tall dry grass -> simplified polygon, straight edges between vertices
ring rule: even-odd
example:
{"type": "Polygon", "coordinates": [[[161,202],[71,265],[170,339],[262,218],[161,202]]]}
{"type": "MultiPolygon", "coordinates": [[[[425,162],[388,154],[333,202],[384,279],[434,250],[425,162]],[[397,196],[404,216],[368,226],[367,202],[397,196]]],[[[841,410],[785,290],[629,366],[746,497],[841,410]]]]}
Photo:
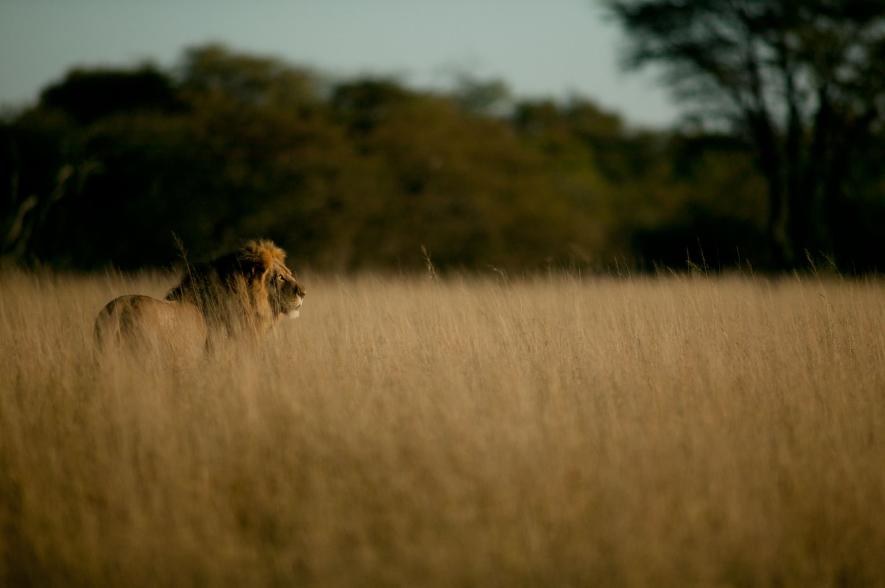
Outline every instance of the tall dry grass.
{"type": "Polygon", "coordinates": [[[91,340],[92,319],[107,299],[127,291],[161,295],[171,280],[165,276],[88,278],[7,272],[0,275],[0,585],[129,586],[208,585],[606,585],[839,586],[885,584],[885,287],[884,283],[806,279],[694,278],[582,280],[564,277],[518,281],[355,278],[308,279],[305,312],[256,348],[225,347],[199,362],[158,356],[137,361],[94,356],[91,340]]]}

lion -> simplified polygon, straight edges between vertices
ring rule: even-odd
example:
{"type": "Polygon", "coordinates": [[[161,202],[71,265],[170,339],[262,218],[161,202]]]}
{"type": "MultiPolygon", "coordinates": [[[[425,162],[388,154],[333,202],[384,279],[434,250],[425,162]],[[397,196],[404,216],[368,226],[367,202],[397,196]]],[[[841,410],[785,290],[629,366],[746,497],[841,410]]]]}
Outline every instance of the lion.
{"type": "Polygon", "coordinates": [[[97,316],[94,329],[95,339],[101,348],[111,341],[141,344],[158,344],[176,351],[186,351],[207,348],[215,337],[261,336],[282,318],[298,318],[305,298],[305,291],[293,272],[285,264],[286,253],[269,240],[252,240],[237,251],[205,263],[188,266],[180,283],[169,291],[163,300],[143,295],[124,295],[109,302],[97,316]]]}

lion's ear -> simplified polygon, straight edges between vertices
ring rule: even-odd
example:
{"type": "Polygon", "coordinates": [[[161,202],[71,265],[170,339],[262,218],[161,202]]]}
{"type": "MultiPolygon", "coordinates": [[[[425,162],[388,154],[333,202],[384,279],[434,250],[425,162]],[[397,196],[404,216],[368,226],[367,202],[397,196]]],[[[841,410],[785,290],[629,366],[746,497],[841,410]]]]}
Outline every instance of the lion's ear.
{"type": "Polygon", "coordinates": [[[259,257],[248,255],[237,255],[234,265],[231,269],[250,281],[260,278],[266,270],[264,263],[259,257]]]}
{"type": "Polygon", "coordinates": [[[238,255],[244,272],[252,279],[262,279],[266,277],[276,261],[282,261],[285,257],[285,253],[271,242],[262,240],[263,241],[250,241],[241,249],[238,255]]]}
{"type": "Polygon", "coordinates": [[[265,278],[270,270],[270,266],[266,264],[264,260],[260,258],[249,260],[243,264],[244,271],[250,279],[259,281],[265,278]]]}

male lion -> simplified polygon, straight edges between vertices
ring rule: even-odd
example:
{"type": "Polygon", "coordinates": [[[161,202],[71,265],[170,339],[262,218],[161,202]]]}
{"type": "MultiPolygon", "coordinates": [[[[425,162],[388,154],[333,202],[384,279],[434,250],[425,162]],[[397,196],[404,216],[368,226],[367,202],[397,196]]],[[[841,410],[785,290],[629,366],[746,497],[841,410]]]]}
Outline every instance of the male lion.
{"type": "Polygon", "coordinates": [[[208,262],[188,267],[180,283],[161,300],[142,295],[124,295],[109,302],[98,315],[95,324],[95,337],[100,346],[112,340],[141,344],[152,343],[175,350],[188,351],[204,348],[212,337],[219,335],[256,335],[266,332],[277,321],[284,317],[295,318],[300,314],[305,292],[293,273],[285,264],[285,252],[269,240],[247,242],[241,249],[208,262]]]}

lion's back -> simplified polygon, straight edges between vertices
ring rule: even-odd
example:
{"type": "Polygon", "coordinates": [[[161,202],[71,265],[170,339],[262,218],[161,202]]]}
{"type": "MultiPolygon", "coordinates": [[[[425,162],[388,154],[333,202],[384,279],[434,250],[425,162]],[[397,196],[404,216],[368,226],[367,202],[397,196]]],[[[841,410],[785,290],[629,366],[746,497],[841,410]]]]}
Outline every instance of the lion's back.
{"type": "Polygon", "coordinates": [[[159,300],[145,295],[125,295],[112,300],[101,310],[96,319],[94,329],[96,342],[102,347],[120,343],[141,348],[150,346],[182,351],[196,349],[203,351],[207,336],[207,330],[204,318],[196,306],[185,302],[159,300]]]}

